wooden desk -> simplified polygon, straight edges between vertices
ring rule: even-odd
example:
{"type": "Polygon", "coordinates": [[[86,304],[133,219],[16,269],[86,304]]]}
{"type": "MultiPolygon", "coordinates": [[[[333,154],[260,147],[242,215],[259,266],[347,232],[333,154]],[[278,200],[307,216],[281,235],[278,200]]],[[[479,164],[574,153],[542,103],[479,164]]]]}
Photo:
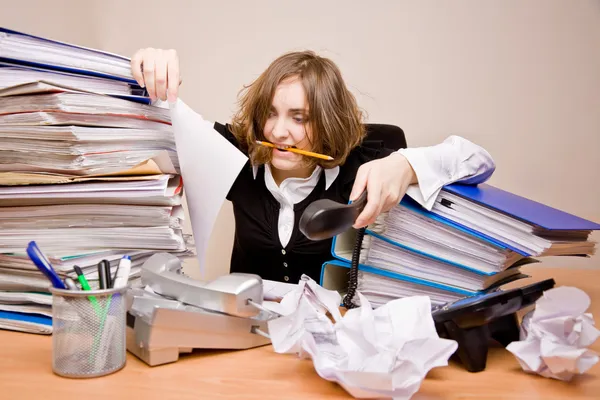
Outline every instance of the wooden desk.
{"type": "MultiPolygon", "coordinates": [[[[106,377],[81,380],[62,378],[53,374],[51,367],[51,337],[0,330],[0,398],[5,400],[38,398],[63,400],[76,398],[84,400],[99,399],[176,399],[180,400],[217,399],[344,399],[352,398],[336,384],[327,381],[317,376],[310,360],[299,360],[295,356],[275,354],[270,346],[244,351],[199,351],[181,358],[178,362],[151,368],[128,353],[127,365],[123,370],[106,377]]],[[[546,399],[600,399],[600,364],[595,365],[586,375],[576,377],[572,382],[566,383],[524,373],[511,353],[502,348],[493,348],[490,352],[486,370],[479,373],[469,373],[451,360],[450,366],[432,370],[413,399],[546,399]]],[[[600,325],[600,270],[579,270],[523,268],[537,280],[553,276],[558,285],[577,286],[592,297],[591,311],[600,325]]],[[[600,353],[600,339],[591,348],[600,353]]]]}

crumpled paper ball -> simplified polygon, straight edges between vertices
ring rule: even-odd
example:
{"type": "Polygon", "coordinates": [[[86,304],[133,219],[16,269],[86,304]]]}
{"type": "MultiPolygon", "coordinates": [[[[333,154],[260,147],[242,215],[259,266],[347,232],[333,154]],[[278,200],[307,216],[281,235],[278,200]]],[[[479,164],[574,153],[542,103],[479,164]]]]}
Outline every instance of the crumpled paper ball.
{"type": "Polygon", "coordinates": [[[357,291],[361,306],[347,311],[343,317],[338,310],[341,298],[337,292],[324,289],[308,277],[303,276],[297,289],[285,296],[277,310],[282,316],[268,322],[269,332],[274,350],[279,353],[294,353],[312,360],[317,373],[323,378],[338,383],[355,398],[379,398],[408,399],[419,390],[422,381],[432,368],[447,365],[450,357],[457,349],[456,341],[440,338],[437,334],[432,316],[430,299],[426,296],[415,296],[392,301],[374,310],[366,298],[357,291]],[[326,315],[327,310],[335,322],[331,321],[326,315]]]}
{"type": "Polygon", "coordinates": [[[520,340],[509,344],[506,349],[514,354],[524,371],[538,374],[545,377],[566,381],[570,381],[575,375],[584,373],[599,361],[599,355],[591,350],[587,349],[600,335],[600,331],[595,327],[595,323],[592,315],[586,312],[590,305],[590,298],[586,293],[577,288],[563,286],[546,291],[536,303],[535,309],[524,316],[520,330],[520,340]]]}

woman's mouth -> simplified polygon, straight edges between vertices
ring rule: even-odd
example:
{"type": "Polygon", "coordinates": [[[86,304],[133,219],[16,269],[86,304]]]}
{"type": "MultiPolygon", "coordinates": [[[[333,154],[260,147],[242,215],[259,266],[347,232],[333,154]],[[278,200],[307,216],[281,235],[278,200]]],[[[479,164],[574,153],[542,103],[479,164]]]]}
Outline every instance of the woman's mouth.
{"type": "Polygon", "coordinates": [[[296,148],[296,146],[294,145],[283,145],[275,144],[277,150],[284,151],[284,152],[291,148],[296,148]]]}
{"type": "Polygon", "coordinates": [[[293,152],[287,150],[294,147],[295,149],[295,146],[279,146],[275,148],[274,147],[273,151],[278,157],[289,158],[293,158],[297,156],[298,155],[293,152]]]}

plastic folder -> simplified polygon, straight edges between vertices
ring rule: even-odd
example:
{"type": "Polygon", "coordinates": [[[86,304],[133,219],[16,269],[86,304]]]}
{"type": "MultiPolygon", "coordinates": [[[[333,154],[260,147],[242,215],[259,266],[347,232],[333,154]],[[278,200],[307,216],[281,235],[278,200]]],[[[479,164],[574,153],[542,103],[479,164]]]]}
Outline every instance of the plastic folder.
{"type": "MultiPolygon", "coordinates": [[[[401,205],[416,213],[448,227],[458,233],[466,234],[476,239],[488,244],[491,248],[495,248],[501,251],[511,251],[522,256],[528,255],[513,247],[505,245],[498,241],[486,235],[464,226],[457,224],[450,220],[441,217],[420,207],[416,202],[406,196],[401,202],[401,205]]],[[[450,264],[456,267],[472,271],[473,272],[485,275],[492,275],[500,271],[491,271],[487,272],[477,269],[467,267],[448,258],[437,257],[424,251],[420,251],[404,244],[391,239],[370,229],[366,229],[365,234],[373,236],[406,250],[432,259],[450,264]]],[[[349,262],[351,257],[354,242],[353,241],[354,236],[352,231],[333,237],[331,250],[332,256],[344,262],[349,262]]]]}
{"type": "MultiPolygon", "coordinates": [[[[449,285],[442,284],[427,280],[413,277],[361,264],[359,264],[359,271],[363,271],[369,273],[382,276],[403,282],[406,282],[423,286],[424,290],[427,288],[431,288],[449,292],[461,296],[472,296],[486,291],[471,291],[449,285]]],[[[327,269],[333,267],[340,267],[350,269],[350,264],[339,260],[332,260],[324,263],[321,270],[320,284],[324,287],[335,291],[337,286],[341,283],[340,282],[330,281],[327,277],[327,269]]],[[[343,282],[344,288],[347,283],[347,274],[343,282]]]]}
{"type": "Polygon", "coordinates": [[[442,219],[448,220],[491,237],[519,251],[524,255],[541,256],[589,256],[595,254],[595,242],[588,239],[591,232],[600,229],[600,224],[596,223],[486,184],[475,186],[455,184],[446,187],[441,191],[432,208],[432,212],[442,219]]]}
{"type": "Polygon", "coordinates": [[[108,79],[90,75],[84,75],[77,73],[68,72],[60,70],[37,67],[20,63],[0,61],[0,75],[3,71],[16,71],[25,76],[40,76],[40,80],[59,81],[66,81],[73,82],[73,86],[77,86],[80,89],[85,89],[86,85],[81,86],[81,82],[91,82],[97,87],[104,85],[113,88],[119,88],[122,90],[113,90],[114,94],[140,96],[147,96],[147,92],[145,88],[141,88],[137,82],[132,83],[128,81],[108,79]]]}
{"type": "Polygon", "coordinates": [[[44,334],[52,334],[52,318],[44,315],[13,312],[0,311],[0,329],[5,329],[31,333],[44,334]]]}
{"type": "MultiPolygon", "coordinates": [[[[445,285],[441,285],[431,282],[362,265],[359,265],[357,290],[367,297],[373,306],[378,307],[394,299],[417,295],[425,295],[430,297],[433,306],[441,305],[458,300],[462,298],[475,295],[483,292],[472,292],[445,285]]],[[[335,260],[323,263],[320,281],[320,285],[329,290],[334,290],[344,294],[348,287],[350,264],[335,260]]]]}
{"type": "Polygon", "coordinates": [[[566,230],[583,231],[600,230],[600,224],[584,219],[574,215],[512,193],[500,189],[487,184],[471,185],[453,184],[445,187],[444,190],[493,210],[515,218],[535,226],[548,230],[566,230]]]}
{"type": "MultiPolygon", "coordinates": [[[[118,74],[111,74],[97,70],[82,68],[77,68],[72,66],[76,62],[65,62],[63,66],[59,63],[28,60],[27,57],[19,58],[7,57],[1,46],[0,47],[0,61],[10,62],[24,65],[80,74],[93,76],[124,81],[129,83],[136,84],[135,80],[129,71],[118,74]]],[[[100,56],[108,62],[117,65],[129,65],[130,59],[116,54],[58,41],[40,37],[0,27],[0,34],[18,36],[32,39],[37,42],[42,46],[45,45],[57,49],[75,50],[80,51],[82,55],[86,53],[100,56]]],[[[0,45],[2,45],[2,39],[0,35],[0,45]]],[[[82,57],[74,57],[75,61],[82,57]]],[[[40,49],[40,54],[44,51],[40,49]]]]}

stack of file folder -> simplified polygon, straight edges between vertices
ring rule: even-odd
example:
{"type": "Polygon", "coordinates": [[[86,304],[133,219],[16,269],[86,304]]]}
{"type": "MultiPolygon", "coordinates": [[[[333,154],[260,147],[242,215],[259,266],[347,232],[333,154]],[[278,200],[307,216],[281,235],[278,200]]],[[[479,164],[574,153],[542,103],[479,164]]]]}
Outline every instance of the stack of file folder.
{"type": "Polygon", "coordinates": [[[0,328],[39,333],[51,333],[51,297],[48,290],[49,282],[31,262],[25,252],[28,242],[35,241],[61,277],[70,277],[77,281],[73,266],[80,266],[93,289],[98,287],[97,264],[102,260],[109,260],[113,274],[121,258],[128,254],[132,261],[130,283],[138,284],[141,264],[154,253],[164,250],[184,257],[193,255],[191,239],[181,231],[184,214],[182,206],[183,187],[168,109],[152,106],[146,92],[131,77],[129,60],[117,55],[71,45],[0,28],[0,328]]]}
{"type": "MultiPolygon", "coordinates": [[[[357,289],[376,307],[394,299],[415,295],[428,295],[433,306],[438,306],[464,298],[500,289],[504,284],[528,277],[520,271],[520,266],[541,261],[536,257],[553,256],[579,256],[588,257],[594,254],[596,243],[589,238],[593,230],[600,230],[600,225],[487,184],[473,185],[452,184],[444,187],[431,211],[427,211],[406,195],[399,205],[379,216],[375,223],[366,229],[360,253],[357,289]]],[[[352,230],[334,238],[332,248],[333,259],[322,266],[321,286],[343,292],[347,289],[356,233],[352,230]]]]}

